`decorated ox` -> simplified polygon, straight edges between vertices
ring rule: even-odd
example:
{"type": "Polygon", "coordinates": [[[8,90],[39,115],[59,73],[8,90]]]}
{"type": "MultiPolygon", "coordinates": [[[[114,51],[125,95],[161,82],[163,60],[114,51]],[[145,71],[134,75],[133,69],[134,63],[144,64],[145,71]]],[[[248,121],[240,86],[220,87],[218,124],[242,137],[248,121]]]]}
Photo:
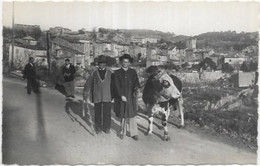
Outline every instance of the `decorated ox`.
{"type": "Polygon", "coordinates": [[[168,136],[167,121],[170,114],[170,105],[174,108],[179,110],[181,117],[181,122],[180,126],[183,127],[184,125],[183,102],[182,93],[181,95],[182,86],[182,82],[177,77],[173,75],[168,75],[165,71],[161,70],[156,66],[150,66],[146,71],[149,76],[149,77],[145,85],[143,93],[143,100],[146,105],[147,111],[148,113],[149,125],[147,133],[151,134],[153,130],[153,120],[155,115],[159,113],[163,114],[162,115],[162,125],[164,129],[164,140],[167,141],[171,138],[168,136]]]}

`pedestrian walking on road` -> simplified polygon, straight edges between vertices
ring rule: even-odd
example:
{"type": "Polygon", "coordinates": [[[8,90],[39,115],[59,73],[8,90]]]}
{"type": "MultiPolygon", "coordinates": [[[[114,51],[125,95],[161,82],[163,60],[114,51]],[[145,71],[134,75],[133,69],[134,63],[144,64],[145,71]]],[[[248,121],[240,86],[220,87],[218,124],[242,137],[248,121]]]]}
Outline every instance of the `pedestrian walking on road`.
{"type": "Polygon", "coordinates": [[[29,63],[25,66],[23,76],[24,79],[27,79],[27,94],[31,94],[31,90],[33,90],[34,93],[38,94],[40,93],[39,86],[39,82],[37,81],[36,68],[34,62],[34,58],[32,57],[29,58],[29,63]]]}
{"type": "Polygon", "coordinates": [[[95,120],[96,132],[97,134],[103,131],[108,134],[109,132],[110,134],[111,122],[111,101],[112,99],[111,90],[112,83],[111,85],[112,75],[112,71],[106,67],[107,60],[106,56],[102,55],[101,54],[98,58],[98,65],[97,70],[91,73],[91,74],[87,80],[84,87],[83,96],[84,100],[85,100],[90,97],[90,101],[94,103],[94,112],[95,120]]]}
{"type": "Polygon", "coordinates": [[[70,59],[65,59],[65,64],[62,69],[62,73],[64,78],[64,85],[67,95],[66,97],[70,97],[75,98],[74,93],[75,93],[74,80],[74,75],[76,71],[75,72],[75,67],[70,63],[70,59]]]}
{"type": "Polygon", "coordinates": [[[121,119],[121,126],[120,137],[122,140],[126,132],[126,119],[128,123],[130,135],[133,139],[138,140],[138,132],[136,119],[137,109],[137,101],[138,91],[140,87],[139,80],[137,74],[135,70],[130,68],[130,64],[133,62],[133,58],[128,54],[125,54],[119,58],[120,61],[123,67],[117,70],[116,70],[114,75],[115,79],[114,83],[115,85],[115,99],[114,110],[116,114],[117,117],[121,119]]]}

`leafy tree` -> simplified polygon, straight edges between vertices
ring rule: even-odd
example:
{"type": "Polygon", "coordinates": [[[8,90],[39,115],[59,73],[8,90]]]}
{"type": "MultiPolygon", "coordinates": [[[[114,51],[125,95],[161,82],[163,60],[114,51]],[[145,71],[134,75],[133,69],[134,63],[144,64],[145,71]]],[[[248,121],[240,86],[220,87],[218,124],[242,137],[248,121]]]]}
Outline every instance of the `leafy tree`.
{"type": "Polygon", "coordinates": [[[240,68],[241,71],[245,72],[249,72],[250,70],[250,66],[246,63],[248,62],[243,62],[240,68]]]}
{"type": "Polygon", "coordinates": [[[234,68],[228,63],[224,63],[222,66],[222,72],[226,73],[230,73],[234,71],[234,68]]]}
{"type": "Polygon", "coordinates": [[[181,67],[183,68],[187,68],[189,66],[188,62],[186,62],[182,64],[181,67]]]}
{"type": "Polygon", "coordinates": [[[185,43],[180,41],[181,42],[174,43],[174,44],[177,48],[177,49],[181,50],[179,49],[185,49],[186,48],[186,44],[185,43]]]}
{"type": "Polygon", "coordinates": [[[203,64],[205,64],[202,66],[205,66],[206,63],[211,69],[216,70],[217,65],[216,64],[211,58],[207,57],[203,60],[203,64]]]}
{"type": "Polygon", "coordinates": [[[258,63],[256,62],[251,61],[250,64],[250,71],[257,71],[258,69],[258,63]]]}
{"type": "Polygon", "coordinates": [[[28,34],[30,35],[36,39],[37,40],[41,37],[42,33],[41,29],[39,28],[34,28],[31,33],[28,34]]]}
{"type": "Polygon", "coordinates": [[[14,31],[16,39],[17,38],[22,38],[26,36],[27,36],[27,34],[25,30],[23,29],[15,29],[14,31]]]}
{"type": "Polygon", "coordinates": [[[3,30],[3,37],[10,37],[12,34],[12,29],[8,27],[5,27],[4,25],[3,30]]]}

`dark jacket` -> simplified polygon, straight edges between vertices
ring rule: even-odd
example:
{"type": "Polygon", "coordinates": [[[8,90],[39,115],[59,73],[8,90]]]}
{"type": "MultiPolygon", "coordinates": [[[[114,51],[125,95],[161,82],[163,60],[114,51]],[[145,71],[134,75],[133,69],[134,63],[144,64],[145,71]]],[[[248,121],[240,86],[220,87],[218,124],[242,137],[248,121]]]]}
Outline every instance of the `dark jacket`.
{"type": "Polygon", "coordinates": [[[64,67],[63,65],[62,72],[64,79],[65,82],[69,82],[74,80],[74,75],[76,71],[75,72],[75,68],[71,63],[69,68],[67,68],[65,64],[64,67]]]}
{"type": "Polygon", "coordinates": [[[36,79],[37,78],[35,65],[30,63],[29,63],[25,66],[24,70],[23,77],[27,79],[36,79]]]}
{"type": "Polygon", "coordinates": [[[136,95],[138,90],[140,87],[139,80],[137,74],[135,70],[129,68],[126,72],[125,70],[121,68],[121,69],[115,71],[114,75],[115,95],[115,99],[114,110],[116,114],[117,117],[122,118],[130,118],[136,116],[137,112],[137,99],[136,95]],[[127,98],[127,102],[123,102],[121,99],[122,96],[124,96],[127,98]]]}

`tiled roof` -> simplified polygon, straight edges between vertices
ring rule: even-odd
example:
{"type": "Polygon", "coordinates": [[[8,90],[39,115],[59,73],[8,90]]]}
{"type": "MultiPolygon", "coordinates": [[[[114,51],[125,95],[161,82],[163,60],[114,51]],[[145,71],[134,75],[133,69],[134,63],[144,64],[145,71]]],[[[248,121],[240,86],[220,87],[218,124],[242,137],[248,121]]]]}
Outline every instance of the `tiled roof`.
{"type": "Polygon", "coordinates": [[[39,45],[29,45],[19,44],[15,44],[15,46],[29,49],[35,50],[39,50],[46,51],[46,48],[43,47],[39,45]]]}
{"type": "Polygon", "coordinates": [[[21,39],[26,40],[34,40],[37,41],[35,39],[30,36],[27,36],[21,39]]]}

